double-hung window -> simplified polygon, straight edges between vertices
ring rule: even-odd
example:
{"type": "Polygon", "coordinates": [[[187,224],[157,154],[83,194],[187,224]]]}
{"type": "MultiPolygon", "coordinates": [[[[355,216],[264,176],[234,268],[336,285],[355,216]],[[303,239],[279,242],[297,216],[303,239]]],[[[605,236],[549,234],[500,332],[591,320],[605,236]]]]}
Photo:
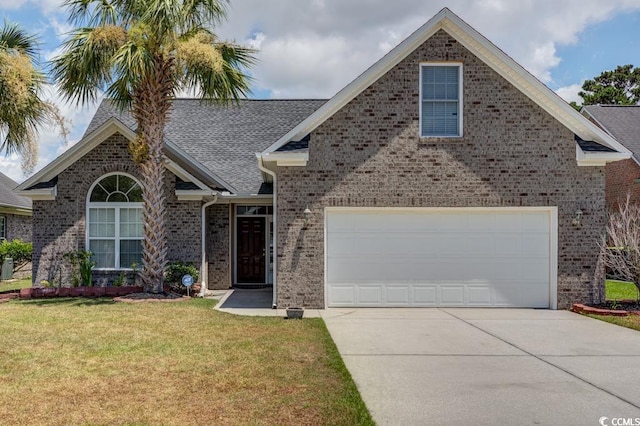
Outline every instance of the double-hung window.
{"type": "Polygon", "coordinates": [[[92,252],[97,269],[122,269],[131,268],[133,264],[140,264],[142,257],[143,224],[142,211],[142,191],[139,183],[131,177],[123,174],[110,174],[100,179],[93,187],[89,196],[88,209],[87,243],[88,250],[92,252]]]}
{"type": "Polygon", "coordinates": [[[420,111],[420,127],[421,137],[457,137],[462,135],[462,64],[422,64],[420,75],[420,94],[421,98],[420,111]]]}
{"type": "Polygon", "coordinates": [[[6,231],[7,225],[7,221],[6,216],[0,216],[0,241],[5,240],[7,236],[7,229],[6,231]]]}

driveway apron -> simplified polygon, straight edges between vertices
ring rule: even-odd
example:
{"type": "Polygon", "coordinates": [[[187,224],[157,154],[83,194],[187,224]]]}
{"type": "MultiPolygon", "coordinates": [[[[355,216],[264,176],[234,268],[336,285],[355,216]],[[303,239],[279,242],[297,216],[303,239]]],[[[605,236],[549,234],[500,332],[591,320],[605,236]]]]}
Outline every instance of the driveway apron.
{"type": "Polygon", "coordinates": [[[629,419],[640,422],[640,333],[565,311],[514,309],[395,309],[326,309],[322,314],[333,339],[376,422],[381,425],[468,424],[494,425],[523,424],[557,425],[611,425],[629,419]]]}

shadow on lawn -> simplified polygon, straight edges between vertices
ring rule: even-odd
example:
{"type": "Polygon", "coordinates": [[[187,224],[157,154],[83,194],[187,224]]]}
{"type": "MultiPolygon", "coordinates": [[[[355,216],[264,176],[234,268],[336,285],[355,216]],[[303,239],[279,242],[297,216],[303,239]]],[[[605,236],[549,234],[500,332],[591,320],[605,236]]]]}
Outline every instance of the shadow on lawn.
{"type": "Polygon", "coordinates": [[[17,302],[25,305],[42,307],[53,306],[64,306],[77,307],[111,305],[117,303],[113,299],[107,298],[83,298],[49,298],[21,300],[17,302]]]}

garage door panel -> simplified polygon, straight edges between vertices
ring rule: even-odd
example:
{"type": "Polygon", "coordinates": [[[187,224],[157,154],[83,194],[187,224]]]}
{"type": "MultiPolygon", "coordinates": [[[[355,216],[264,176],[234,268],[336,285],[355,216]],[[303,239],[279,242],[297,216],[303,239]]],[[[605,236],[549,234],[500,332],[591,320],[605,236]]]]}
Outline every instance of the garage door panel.
{"type": "Polygon", "coordinates": [[[475,285],[467,287],[467,305],[471,305],[486,306],[493,304],[492,293],[492,287],[487,285],[488,286],[478,286],[475,285]]]}
{"type": "Polygon", "coordinates": [[[348,306],[352,299],[354,306],[526,306],[549,307],[550,253],[550,211],[504,210],[476,211],[467,209],[440,211],[379,209],[375,211],[350,211],[330,210],[327,214],[327,290],[329,306],[348,306]]]}
{"type": "Polygon", "coordinates": [[[358,303],[371,306],[378,306],[383,304],[383,285],[361,285],[357,287],[357,299],[358,303]]]}
{"type": "Polygon", "coordinates": [[[386,300],[389,305],[409,305],[411,297],[410,293],[411,291],[411,286],[401,284],[396,286],[386,286],[386,300]]]}
{"type": "Polygon", "coordinates": [[[356,304],[356,300],[355,293],[357,288],[352,282],[347,284],[335,284],[329,287],[328,292],[328,298],[329,304],[343,306],[352,306],[356,304]]]}
{"type": "Polygon", "coordinates": [[[465,290],[463,285],[440,285],[440,304],[451,306],[464,306],[465,302],[464,296],[465,290]]]}
{"type": "Polygon", "coordinates": [[[433,285],[416,285],[412,287],[412,301],[414,305],[423,306],[435,306],[437,303],[437,286],[433,285]]]}

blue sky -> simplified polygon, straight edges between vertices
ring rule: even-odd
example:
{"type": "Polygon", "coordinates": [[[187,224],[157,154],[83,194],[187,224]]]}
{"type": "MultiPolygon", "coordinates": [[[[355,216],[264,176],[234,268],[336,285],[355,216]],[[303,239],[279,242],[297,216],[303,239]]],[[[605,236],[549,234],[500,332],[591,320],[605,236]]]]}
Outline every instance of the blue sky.
{"type": "MultiPolygon", "coordinates": [[[[637,46],[640,27],[640,1],[636,0],[534,0],[397,0],[390,2],[379,0],[307,0],[303,2],[292,0],[231,0],[227,21],[218,28],[219,35],[257,48],[259,61],[253,71],[255,79],[253,98],[327,98],[335,93],[446,5],[565,99],[575,101],[582,81],[597,75],[603,70],[628,63],[640,66],[640,50],[637,46]]],[[[39,35],[45,60],[53,56],[70,28],[60,0],[0,0],[0,13],[5,20],[16,22],[29,31],[39,35]]],[[[96,107],[92,104],[81,108],[63,103],[53,89],[50,98],[59,105],[63,113],[71,123],[72,133],[68,145],[63,145],[54,129],[43,129],[40,139],[40,160],[37,168],[41,168],[80,139],[96,107]]],[[[0,156],[0,171],[19,181],[24,180],[18,158],[0,156]]]]}

